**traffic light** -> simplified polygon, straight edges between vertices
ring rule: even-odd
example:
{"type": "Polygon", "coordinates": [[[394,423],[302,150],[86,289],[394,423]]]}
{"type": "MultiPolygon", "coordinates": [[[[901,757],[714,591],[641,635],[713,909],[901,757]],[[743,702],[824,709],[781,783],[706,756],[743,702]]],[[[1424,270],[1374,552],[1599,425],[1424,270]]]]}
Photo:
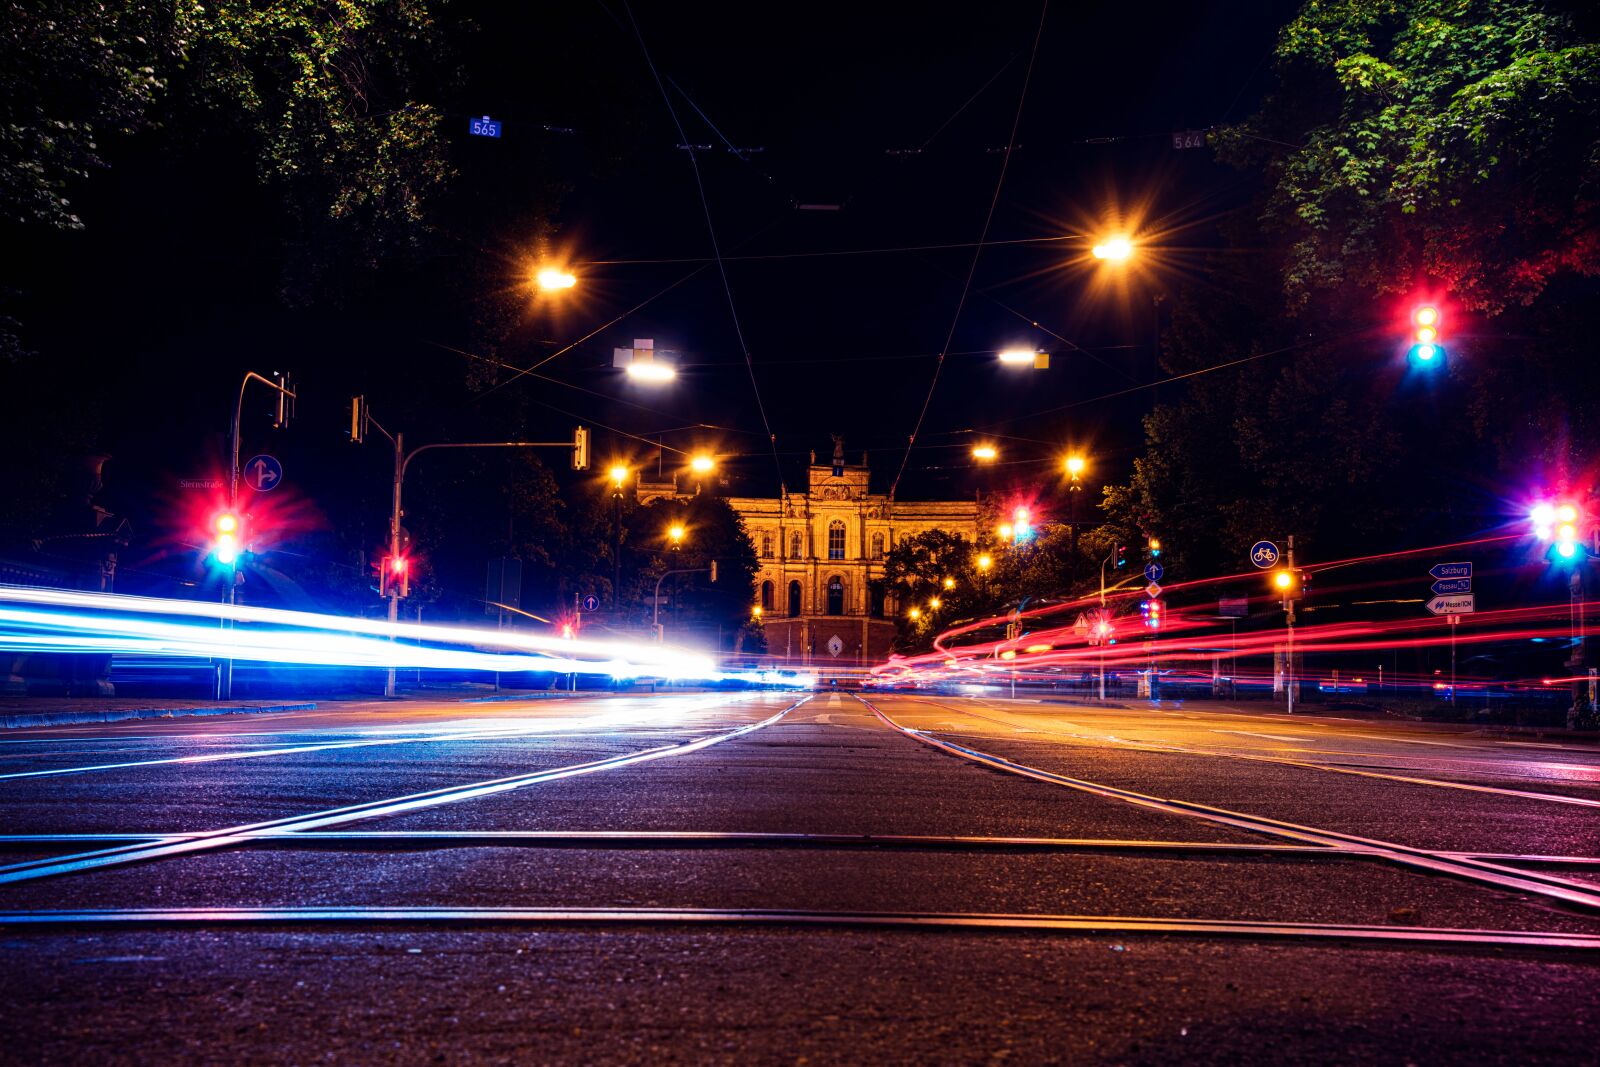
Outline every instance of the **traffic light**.
{"type": "Polygon", "coordinates": [[[1299,573],[1285,568],[1281,568],[1271,572],[1271,581],[1272,587],[1279,595],[1282,602],[1286,604],[1290,601],[1296,599],[1301,591],[1303,578],[1299,573]]]}
{"type": "Polygon", "coordinates": [[[1012,525],[1014,542],[1024,542],[1031,539],[1034,531],[1031,525],[1031,513],[1027,507],[1018,507],[1014,510],[1012,525]]]}
{"type": "Polygon", "coordinates": [[[1147,599],[1141,603],[1141,613],[1145,627],[1154,630],[1159,629],[1162,625],[1164,609],[1164,602],[1159,599],[1147,599]]]}
{"type": "Polygon", "coordinates": [[[714,584],[718,579],[718,561],[712,560],[709,565],[709,580],[714,584]]]}
{"type": "Polygon", "coordinates": [[[409,597],[409,583],[410,569],[408,556],[400,555],[391,555],[383,558],[380,570],[380,595],[384,597],[395,596],[402,598],[409,597]]]}
{"type": "Polygon", "coordinates": [[[1147,547],[1149,556],[1153,561],[1161,555],[1162,548],[1160,539],[1153,536],[1148,539],[1147,547]]]}
{"type": "Polygon", "coordinates": [[[1127,546],[1122,544],[1115,545],[1115,568],[1123,568],[1126,564],[1126,558],[1127,546]]]}
{"type": "Polygon", "coordinates": [[[1589,553],[1583,541],[1584,514],[1578,505],[1568,502],[1556,504],[1541,504],[1534,508],[1531,514],[1537,538],[1551,543],[1545,555],[1548,561],[1556,563],[1572,563],[1586,559],[1589,553]]]}
{"type": "Polygon", "coordinates": [[[589,430],[585,427],[580,426],[575,429],[572,458],[572,469],[580,471],[587,470],[589,466],[590,455],[589,446],[589,430]]]}
{"type": "Polygon", "coordinates": [[[217,564],[227,567],[235,567],[242,550],[242,520],[236,512],[225,510],[214,515],[211,523],[210,556],[217,564]]]}
{"type": "Polygon", "coordinates": [[[349,432],[352,443],[361,443],[364,438],[368,413],[366,401],[364,396],[354,396],[351,401],[351,423],[349,432]]]}
{"type": "Polygon", "coordinates": [[[1412,332],[1408,357],[1414,366],[1424,369],[1431,369],[1443,363],[1445,351],[1440,339],[1441,316],[1437,306],[1430,304],[1422,304],[1413,309],[1411,314],[1412,332]]]}

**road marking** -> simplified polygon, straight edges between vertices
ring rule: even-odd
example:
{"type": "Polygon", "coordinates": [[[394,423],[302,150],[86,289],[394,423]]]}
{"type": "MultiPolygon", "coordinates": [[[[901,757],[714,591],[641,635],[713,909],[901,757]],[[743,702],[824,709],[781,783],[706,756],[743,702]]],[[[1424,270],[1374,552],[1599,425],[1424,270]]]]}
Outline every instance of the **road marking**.
{"type": "Polygon", "coordinates": [[[321,828],[479,798],[528,786],[693,752],[746,734],[775,722],[810,699],[808,695],[763,720],[727,732],[679,744],[662,746],[616,757],[395,797],[258,823],[246,824],[193,836],[44,859],[0,867],[0,885],[234,846],[246,839],[237,835],[255,831],[284,833],[321,828]]]}

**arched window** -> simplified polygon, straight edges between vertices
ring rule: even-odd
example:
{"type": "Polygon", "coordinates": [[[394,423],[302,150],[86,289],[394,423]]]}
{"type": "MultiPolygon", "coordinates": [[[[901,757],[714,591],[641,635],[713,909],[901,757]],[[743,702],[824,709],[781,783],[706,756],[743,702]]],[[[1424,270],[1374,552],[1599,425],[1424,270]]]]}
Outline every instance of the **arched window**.
{"type": "Polygon", "coordinates": [[[798,617],[801,613],[801,583],[797,580],[789,582],[787,613],[789,617],[798,617]]]}
{"type": "Polygon", "coordinates": [[[801,533],[797,530],[791,533],[789,558],[798,559],[803,556],[801,533]]]}
{"type": "Polygon", "coordinates": [[[842,615],[845,613],[844,606],[844,588],[841,578],[836,575],[828,580],[826,591],[826,614],[832,616],[842,615]]]}
{"type": "Polygon", "coordinates": [[[845,556],[845,523],[841,520],[833,520],[828,527],[828,560],[843,560],[845,556]]]}
{"type": "Polygon", "coordinates": [[[872,558],[879,561],[885,557],[885,541],[883,533],[879,532],[873,534],[872,541],[872,558]]]}
{"type": "Polygon", "coordinates": [[[875,582],[872,586],[870,596],[870,612],[873,617],[880,618],[885,617],[886,605],[886,590],[882,582],[875,582]]]}
{"type": "Polygon", "coordinates": [[[773,609],[774,591],[774,583],[769,580],[762,582],[760,593],[760,605],[763,612],[769,612],[773,609]]]}
{"type": "Polygon", "coordinates": [[[761,556],[764,558],[771,558],[773,554],[773,543],[772,534],[768,531],[764,531],[761,536],[761,556]]]}

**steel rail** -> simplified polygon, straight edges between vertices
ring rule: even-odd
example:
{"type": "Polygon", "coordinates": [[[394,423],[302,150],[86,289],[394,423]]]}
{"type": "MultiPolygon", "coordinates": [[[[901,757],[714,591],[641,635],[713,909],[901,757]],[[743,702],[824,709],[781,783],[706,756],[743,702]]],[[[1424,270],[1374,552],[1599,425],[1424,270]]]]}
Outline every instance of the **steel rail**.
{"type": "Polygon", "coordinates": [[[287,834],[470,800],[528,786],[693,752],[749,733],[776,722],[811,698],[809,694],[767,718],[724,733],[585,763],[531,772],[244,825],[184,837],[36,860],[0,867],[0,885],[235,846],[250,839],[249,834],[260,832],[287,834]]]}
{"type": "Polygon", "coordinates": [[[863,697],[855,697],[891,729],[945,752],[1002,771],[1168,814],[1183,815],[1256,833],[1338,848],[1358,846],[1391,863],[1488,885],[1501,890],[1536,894],[1582,910],[1600,912],[1600,885],[1468,859],[1445,859],[1437,853],[1398,844],[1252,815],[1183,800],[1166,799],[1048,771],[960,745],[899,724],[863,697]]]}
{"type": "Polygon", "coordinates": [[[145,927],[386,925],[523,926],[832,927],[836,928],[976,930],[1063,934],[1171,935],[1336,942],[1370,942],[1447,947],[1519,948],[1600,951],[1600,935],[1559,932],[1233,920],[993,913],[811,911],[768,909],[451,907],[348,906],[344,907],[288,907],[52,910],[0,912],[0,928],[145,927]]]}
{"type": "MultiPolygon", "coordinates": [[[[1112,744],[1129,749],[1270,763],[1323,771],[1437,787],[1508,796],[1518,799],[1534,800],[1600,809],[1600,799],[1596,799],[1427,778],[1354,768],[1332,766],[1317,762],[1265,755],[1196,747],[1161,741],[1135,741],[1100,735],[1081,734],[1044,727],[1029,726],[959,708],[926,698],[911,698],[952,712],[1008,726],[1096,743],[1112,744]]],[[[1409,758],[1402,755],[1389,757],[1374,753],[1382,758],[1409,758]]]]}
{"type": "MultiPolygon", "coordinates": [[[[1206,858],[1235,855],[1242,857],[1341,860],[1380,857],[1380,850],[1352,847],[1172,840],[1019,837],[960,835],[839,834],[792,832],[698,831],[537,831],[515,830],[422,830],[414,831],[308,831],[289,834],[269,832],[239,833],[240,847],[350,851],[422,850],[470,847],[569,849],[604,851],[651,850],[813,850],[934,851],[1004,853],[1064,853],[1173,854],[1206,858]]],[[[57,834],[0,834],[0,851],[36,851],[62,845],[146,844],[204,836],[196,833],[61,833],[57,834]]],[[[1441,851],[1434,854],[1451,859],[1470,859],[1548,867],[1600,868],[1600,857],[1455,851],[1441,851]]]]}

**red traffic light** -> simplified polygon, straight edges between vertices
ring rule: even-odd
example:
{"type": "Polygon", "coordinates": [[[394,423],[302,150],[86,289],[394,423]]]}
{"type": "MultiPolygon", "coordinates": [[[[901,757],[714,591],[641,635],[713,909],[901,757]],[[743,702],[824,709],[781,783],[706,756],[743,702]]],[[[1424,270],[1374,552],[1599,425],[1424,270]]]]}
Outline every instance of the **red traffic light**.
{"type": "Polygon", "coordinates": [[[380,595],[384,597],[395,596],[403,598],[409,596],[409,558],[403,555],[384,556],[380,566],[380,595]]]}
{"type": "Polygon", "coordinates": [[[231,567],[237,563],[241,549],[241,521],[238,515],[230,511],[222,511],[213,516],[211,524],[212,532],[210,550],[211,558],[218,564],[231,567]]]}

